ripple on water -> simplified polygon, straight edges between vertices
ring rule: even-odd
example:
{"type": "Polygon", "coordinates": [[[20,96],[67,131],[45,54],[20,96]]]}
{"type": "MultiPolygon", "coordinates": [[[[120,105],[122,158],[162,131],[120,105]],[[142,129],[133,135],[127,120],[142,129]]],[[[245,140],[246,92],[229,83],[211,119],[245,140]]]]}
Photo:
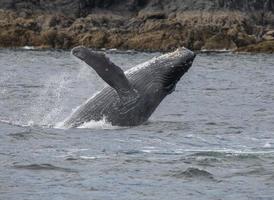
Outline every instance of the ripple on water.
{"type": "Polygon", "coordinates": [[[213,174],[209,173],[208,171],[197,168],[190,167],[185,170],[179,170],[170,172],[170,174],[168,176],[174,177],[180,179],[189,179],[196,180],[194,179],[201,180],[206,180],[206,181],[210,180],[214,180],[214,178],[213,174]]]}
{"type": "Polygon", "coordinates": [[[38,139],[55,138],[55,134],[40,130],[40,129],[27,128],[23,128],[26,130],[22,131],[8,134],[8,136],[14,139],[19,140],[23,140],[38,139]]]}
{"type": "Polygon", "coordinates": [[[236,162],[243,163],[243,162],[248,163],[264,162],[264,161],[269,159],[273,159],[274,155],[273,151],[250,151],[230,150],[226,150],[224,151],[202,151],[193,153],[187,156],[189,158],[198,162],[197,164],[207,165],[211,165],[213,166],[219,163],[225,162],[226,163],[236,162]]]}
{"type": "Polygon", "coordinates": [[[160,133],[167,130],[170,131],[188,131],[191,129],[191,125],[187,122],[181,121],[149,121],[144,124],[140,126],[136,127],[135,127],[132,129],[147,131],[154,131],[160,133]]]}
{"type": "Polygon", "coordinates": [[[17,169],[34,170],[49,170],[65,172],[76,172],[78,171],[68,168],[60,167],[50,164],[46,164],[46,163],[44,164],[25,164],[27,165],[14,164],[13,167],[17,169]]]}
{"type": "Polygon", "coordinates": [[[26,131],[14,133],[9,134],[9,136],[15,139],[20,140],[26,140],[31,138],[35,138],[31,131],[29,130],[27,131],[26,131]]]}

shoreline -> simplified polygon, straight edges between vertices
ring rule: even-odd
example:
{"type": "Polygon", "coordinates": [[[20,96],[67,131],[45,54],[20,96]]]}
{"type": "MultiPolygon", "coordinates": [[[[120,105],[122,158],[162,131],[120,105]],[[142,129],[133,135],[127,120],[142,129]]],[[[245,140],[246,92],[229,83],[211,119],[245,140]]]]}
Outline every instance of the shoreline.
{"type": "MultiPolygon", "coordinates": [[[[111,54],[119,54],[119,53],[123,54],[127,54],[150,53],[167,53],[172,51],[173,50],[167,51],[159,51],[155,50],[155,51],[144,50],[124,49],[109,49],[103,48],[99,49],[93,48],[88,48],[95,51],[103,52],[111,54]]],[[[268,55],[273,53],[265,52],[251,52],[245,51],[225,50],[195,50],[197,51],[193,51],[197,54],[230,54],[253,55],[264,54],[268,55]]],[[[60,51],[69,52],[73,49],[71,48],[66,49],[54,48],[42,48],[30,46],[23,46],[21,47],[0,47],[0,50],[6,50],[25,51],[60,51]]]]}

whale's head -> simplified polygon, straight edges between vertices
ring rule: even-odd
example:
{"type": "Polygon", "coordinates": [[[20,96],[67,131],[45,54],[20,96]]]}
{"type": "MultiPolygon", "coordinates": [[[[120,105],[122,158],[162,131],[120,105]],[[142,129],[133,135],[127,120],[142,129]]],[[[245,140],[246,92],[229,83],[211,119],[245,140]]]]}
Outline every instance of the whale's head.
{"type": "Polygon", "coordinates": [[[180,79],[189,69],[191,67],[196,55],[195,53],[183,47],[179,48],[173,52],[164,54],[139,65],[129,71],[128,73],[137,73],[135,72],[141,73],[144,77],[142,80],[143,82],[141,87],[145,88],[150,87],[148,88],[153,88],[154,91],[163,93],[159,95],[165,95],[170,93],[174,90],[177,83],[180,79]],[[140,71],[146,72],[144,73],[140,71]]]}
{"type": "Polygon", "coordinates": [[[83,46],[80,46],[73,48],[71,52],[71,54],[83,61],[87,60],[90,54],[90,51],[86,48],[83,46]]]}
{"type": "Polygon", "coordinates": [[[185,48],[179,48],[175,51],[164,55],[158,58],[158,62],[161,63],[160,66],[162,65],[159,70],[160,71],[162,70],[163,83],[163,87],[168,93],[172,92],[175,88],[176,84],[180,79],[189,69],[191,67],[196,55],[195,53],[185,48]]]}

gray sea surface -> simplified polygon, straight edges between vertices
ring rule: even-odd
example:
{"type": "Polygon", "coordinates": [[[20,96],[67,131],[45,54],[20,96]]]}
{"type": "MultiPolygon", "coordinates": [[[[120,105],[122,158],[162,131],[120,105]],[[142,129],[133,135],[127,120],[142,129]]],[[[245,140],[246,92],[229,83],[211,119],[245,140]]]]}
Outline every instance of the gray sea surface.
{"type": "MultiPolygon", "coordinates": [[[[78,106],[102,88],[106,84],[89,67],[73,58],[68,51],[48,51],[0,49],[0,199],[7,200],[76,200],[118,200],[169,200],[174,199],[233,200],[237,199],[246,200],[274,200],[274,56],[261,54],[256,55],[223,53],[198,54],[192,67],[178,84],[175,91],[164,100],[146,124],[130,128],[114,127],[104,121],[87,123],[83,128],[71,129],[54,128],[67,117],[78,106]]],[[[124,70],[160,54],[156,53],[107,51],[108,56],[124,70]]]]}

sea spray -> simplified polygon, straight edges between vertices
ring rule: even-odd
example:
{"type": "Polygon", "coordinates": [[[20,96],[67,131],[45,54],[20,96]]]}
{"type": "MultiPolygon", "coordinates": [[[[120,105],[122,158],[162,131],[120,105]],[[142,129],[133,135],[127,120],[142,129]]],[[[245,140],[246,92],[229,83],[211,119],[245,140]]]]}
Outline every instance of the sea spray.
{"type": "Polygon", "coordinates": [[[83,63],[76,59],[72,59],[78,61],[74,63],[76,67],[73,67],[73,73],[68,72],[64,72],[60,74],[58,72],[52,76],[45,78],[43,86],[44,86],[37,96],[37,97],[33,99],[32,104],[30,111],[26,113],[27,117],[26,121],[33,121],[34,124],[41,126],[46,126],[50,127],[55,126],[59,127],[62,123],[62,119],[67,118],[71,111],[71,108],[77,106],[77,104],[72,105],[70,99],[75,95],[79,96],[79,103],[88,98],[89,98],[90,93],[87,93],[87,90],[92,91],[96,91],[96,88],[99,88],[99,85],[102,85],[102,81],[97,77],[87,65],[83,63]],[[75,88],[71,86],[75,84],[76,81],[80,83],[75,85],[82,85],[80,82],[87,82],[86,87],[84,88],[75,88]],[[96,80],[92,84],[88,84],[92,81],[90,80],[96,80]],[[76,95],[74,90],[78,90],[76,95]],[[86,98],[82,97],[86,96],[86,98]]]}
{"type": "Polygon", "coordinates": [[[67,77],[68,76],[66,73],[62,73],[64,74],[53,76],[51,76],[51,78],[45,80],[44,85],[43,83],[44,86],[40,91],[35,99],[33,99],[32,104],[32,108],[31,106],[30,111],[28,114],[28,121],[32,120],[35,124],[44,126],[50,124],[54,123],[55,120],[59,117],[59,113],[60,113],[64,110],[63,99],[66,91],[67,85],[68,85],[70,81],[67,77]]]}

